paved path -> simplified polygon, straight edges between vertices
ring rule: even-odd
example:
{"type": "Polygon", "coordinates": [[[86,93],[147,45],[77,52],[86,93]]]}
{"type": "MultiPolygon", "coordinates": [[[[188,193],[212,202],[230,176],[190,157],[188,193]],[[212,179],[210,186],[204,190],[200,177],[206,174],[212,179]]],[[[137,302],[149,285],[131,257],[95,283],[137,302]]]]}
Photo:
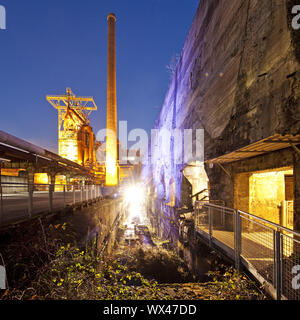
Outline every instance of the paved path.
{"type": "MultiPolygon", "coordinates": [[[[0,210],[0,221],[2,221],[2,226],[19,220],[25,219],[29,216],[28,211],[28,193],[20,193],[16,195],[11,194],[7,195],[3,195],[2,206],[2,211],[0,210]]],[[[32,216],[37,215],[49,211],[49,192],[34,192],[33,199],[33,203],[32,216]]],[[[65,206],[74,204],[73,197],[73,191],[69,192],[65,192],[65,197],[63,192],[55,192],[53,195],[53,210],[63,209],[65,206]]],[[[75,203],[78,204],[81,202],[81,196],[79,190],[75,192],[75,203]]],[[[91,191],[88,195],[84,190],[83,195],[83,201],[86,201],[87,199],[91,199],[91,191]]]]}

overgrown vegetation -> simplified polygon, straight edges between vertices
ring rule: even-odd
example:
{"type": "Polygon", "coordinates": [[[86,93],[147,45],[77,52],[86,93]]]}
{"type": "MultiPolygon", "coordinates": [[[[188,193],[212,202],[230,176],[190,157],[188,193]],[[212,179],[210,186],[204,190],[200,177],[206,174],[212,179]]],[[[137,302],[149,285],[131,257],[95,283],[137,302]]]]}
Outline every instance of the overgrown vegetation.
{"type": "Polygon", "coordinates": [[[183,260],[173,251],[165,249],[161,247],[141,247],[134,248],[129,251],[125,251],[118,255],[117,256],[120,262],[128,267],[129,270],[133,271],[138,270],[146,277],[150,279],[154,279],[161,283],[178,283],[189,282],[193,280],[193,279],[186,266],[183,260]]]}
{"type": "Polygon", "coordinates": [[[157,296],[157,282],[145,279],[140,273],[132,272],[128,272],[127,267],[119,264],[116,260],[103,262],[96,256],[86,251],[73,247],[69,244],[60,248],[57,252],[53,260],[38,271],[36,278],[32,283],[30,287],[24,290],[14,290],[6,296],[17,299],[45,299],[90,300],[101,300],[140,299],[134,286],[147,287],[147,295],[142,297],[144,299],[155,299],[157,296]]]}
{"type": "Polygon", "coordinates": [[[0,299],[68,299],[72,300],[81,299],[96,300],[140,299],[136,287],[143,287],[148,289],[142,299],[155,299],[158,291],[157,282],[145,278],[138,272],[129,271],[125,265],[121,265],[117,260],[111,258],[101,259],[97,256],[96,242],[91,242],[82,248],[78,248],[75,230],[71,224],[63,223],[51,224],[47,226],[40,225],[39,229],[21,235],[15,243],[10,245],[5,249],[8,274],[9,289],[0,295],[0,299]]]}
{"type": "Polygon", "coordinates": [[[217,271],[209,271],[208,275],[212,278],[213,282],[212,284],[217,294],[217,299],[222,300],[262,300],[267,299],[263,292],[262,287],[258,287],[256,283],[248,278],[245,274],[239,273],[232,267],[228,268],[228,266],[220,265],[217,271]]]}
{"type": "Polygon", "coordinates": [[[232,269],[222,266],[216,271],[210,273],[212,281],[205,283],[192,283],[192,278],[182,260],[172,251],[157,247],[138,246],[129,250],[126,247],[115,252],[113,256],[99,257],[95,242],[81,244],[76,229],[73,224],[72,220],[66,223],[63,218],[60,220],[47,221],[37,220],[32,224],[16,228],[0,235],[1,246],[0,250],[4,257],[8,273],[9,290],[0,293],[0,299],[51,299],[92,300],[169,299],[260,299],[265,298],[252,282],[244,276],[238,274],[232,269]]]}

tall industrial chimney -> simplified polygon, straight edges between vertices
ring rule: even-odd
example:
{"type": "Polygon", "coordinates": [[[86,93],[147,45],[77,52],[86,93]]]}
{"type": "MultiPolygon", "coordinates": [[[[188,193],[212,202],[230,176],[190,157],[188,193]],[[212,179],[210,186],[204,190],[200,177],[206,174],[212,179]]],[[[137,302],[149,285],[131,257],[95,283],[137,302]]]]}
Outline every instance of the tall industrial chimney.
{"type": "Polygon", "coordinates": [[[108,22],[108,65],[107,88],[107,127],[106,150],[106,186],[116,186],[118,183],[117,154],[117,108],[116,85],[116,57],[115,34],[115,27],[116,17],[114,13],[109,13],[107,18],[108,22]]]}

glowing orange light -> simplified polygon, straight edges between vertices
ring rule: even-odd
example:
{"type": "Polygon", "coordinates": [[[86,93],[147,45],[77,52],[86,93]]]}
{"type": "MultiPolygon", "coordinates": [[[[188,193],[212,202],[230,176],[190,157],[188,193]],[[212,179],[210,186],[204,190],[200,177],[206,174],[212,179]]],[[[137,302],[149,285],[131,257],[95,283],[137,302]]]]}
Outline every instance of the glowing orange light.
{"type": "Polygon", "coordinates": [[[70,160],[76,162],[78,161],[78,149],[77,140],[68,140],[67,141],[60,139],[62,140],[59,140],[59,155],[70,160]]]}
{"type": "Polygon", "coordinates": [[[108,149],[107,151],[106,160],[106,185],[109,186],[116,186],[118,183],[117,164],[116,161],[116,156],[113,151],[111,152],[112,151],[108,149]]]}
{"type": "Polygon", "coordinates": [[[35,174],[34,178],[34,182],[37,184],[47,184],[49,183],[48,178],[48,177],[47,173],[39,173],[35,174]]]}

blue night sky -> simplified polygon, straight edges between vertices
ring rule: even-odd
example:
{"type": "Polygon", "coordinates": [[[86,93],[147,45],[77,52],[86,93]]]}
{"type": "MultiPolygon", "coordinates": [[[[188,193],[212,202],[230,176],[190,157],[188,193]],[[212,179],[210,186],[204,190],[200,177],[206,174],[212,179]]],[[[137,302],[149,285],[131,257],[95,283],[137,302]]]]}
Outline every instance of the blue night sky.
{"type": "Polygon", "coordinates": [[[127,120],[129,129],[142,128],[149,131],[153,127],[170,82],[170,75],[166,67],[176,54],[180,54],[200,0],[87,0],[83,1],[65,0],[0,0],[0,4],[6,6],[7,16],[7,31],[0,30],[0,129],[57,152],[57,112],[45,99],[46,94],[60,95],[65,93],[66,87],[71,87],[75,94],[80,96],[93,96],[99,109],[91,115],[91,122],[95,133],[106,126],[107,18],[108,12],[114,12],[117,17],[117,79],[118,101],[118,120],[127,120]]]}

